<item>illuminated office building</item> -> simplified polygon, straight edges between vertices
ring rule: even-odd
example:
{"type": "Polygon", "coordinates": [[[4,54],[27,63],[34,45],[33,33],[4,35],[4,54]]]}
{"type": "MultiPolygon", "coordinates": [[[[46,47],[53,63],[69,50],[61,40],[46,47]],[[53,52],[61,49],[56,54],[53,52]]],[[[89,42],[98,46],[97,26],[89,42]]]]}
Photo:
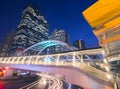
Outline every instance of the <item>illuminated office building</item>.
{"type": "Polygon", "coordinates": [[[13,42],[11,48],[11,55],[21,55],[22,51],[27,48],[34,44],[48,39],[48,24],[46,20],[44,18],[39,12],[39,10],[36,6],[30,5],[28,5],[23,11],[20,22],[17,28],[17,31],[13,40],[13,42]]]}
{"type": "MultiPolygon", "coordinates": [[[[58,40],[63,42],[69,45],[70,45],[70,41],[69,40],[70,38],[68,33],[64,30],[60,29],[61,30],[55,29],[52,34],[49,38],[52,40],[58,40]]],[[[54,52],[62,52],[67,51],[65,49],[59,46],[54,46],[56,47],[51,47],[51,51],[54,52]]]]}
{"type": "Polygon", "coordinates": [[[69,45],[70,44],[69,40],[70,38],[67,32],[66,31],[61,29],[62,30],[59,30],[55,29],[52,34],[52,39],[54,40],[58,40],[68,44],[69,45]]]}
{"type": "Polygon", "coordinates": [[[14,31],[12,29],[7,35],[7,36],[3,42],[1,47],[0,50],[0,56],[5,57],[9,55],[10,48],[12,41],[12,40],[14,36],[14,31]]]}
{"type": "Polygon", "coordinates": [[[85,44],[84,40],[76,40],[75,42],[74,40],[73,46],[79,49],[79,50],[84,49],[85,49],[85,44]]]}

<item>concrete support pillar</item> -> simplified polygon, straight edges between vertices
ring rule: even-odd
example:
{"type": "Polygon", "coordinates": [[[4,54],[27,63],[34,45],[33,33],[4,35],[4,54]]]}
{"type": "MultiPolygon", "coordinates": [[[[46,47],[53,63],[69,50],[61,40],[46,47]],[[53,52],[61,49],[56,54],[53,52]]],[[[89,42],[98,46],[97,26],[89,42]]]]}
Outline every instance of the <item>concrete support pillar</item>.
{"type": "Polygon", "coordinates": [[[56,65],[59,65],[59,60],[60,54],[58,54],[57,57],[56,61],[56,65]]]}
{"type": "Polygon", "coordinates": [[[4,58],[3,63],[6,63],[7,59],[8,58],[4,58]]]}
{"type": "Polygon", "coordinates": [[[45,65],[46,65],[48,60],[48,56],[49,58],[48,54],[45,58],[44,66],[45,65]]]}
{"type": "Polygon", "coordinates": [[[35,64],[40,64],[38,62],[39,56],[40,55],[38,55],[35,61],[35,64]]]}
{"type": "Polygon", "coordinates": [[[11,57],[5,62],[8,63],[9,63],[11,59],[11,57]]]}
{"type": "Polygon", "coordinates": [[[68,60],[68,55],[66,56],[67,58],[67,62],[68,60]]]}
{"type": "MultiPolygon", "coordinates": [[[[11,62],[12,63],[14,63],[14,60],[18,57],[14,57],[11,62]]],[[[6,61],[7,61],[7,60],[6,59],[6,61]]]]}
{"type": "Polygon", "coordinates": [[[24,64],[24,62],[26,58],[27,57],[23,57],[22,60],[22,64],[24,64]]]}
{"type": "Polygon", "coordinates": [[[81,58],[78,54],[77,52],[76,55],[77,57],[80,61],[81,63],[81,58]]]}
{"type": "Polygon", "coordinates": [[[74,51],[73,56],[72,62],[75,67],[75,53],[74,51]]]}
{"type": "Polygon", "coordinates": [[[81,63],[84,63],[83,58],[83,54],[81,54],[81,63]]]}
{"type": "MultiPolygon", "coordinates": [[[[32,59],[31,61],[32,57],[31,55],[30,58],[28,60],[28,64],[32,64],[31,63],[32,59]]],[[[24,59],[24,61],[25,61],[25,60],[24,59]]]]}
{"type": "Polygon", "coordinates": [[[16,63],[19,64],[20,57],[19,56],[16,63]]]}

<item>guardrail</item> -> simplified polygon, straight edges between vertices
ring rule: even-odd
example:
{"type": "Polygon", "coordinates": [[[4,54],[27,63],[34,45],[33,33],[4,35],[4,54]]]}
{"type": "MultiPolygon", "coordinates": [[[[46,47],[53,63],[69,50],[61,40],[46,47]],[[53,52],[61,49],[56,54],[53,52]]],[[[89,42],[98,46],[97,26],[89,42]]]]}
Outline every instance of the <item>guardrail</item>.
{"type": "Polygon", "coordinates": [[[10,64],[27,64],[42,65],[49,65],[64,66],[69,66],[76,67],[81,69],[87,73],[88,73],[97,78],[108,82],[109,80],[109,82],[113,82],[113,80],[112,75],[108,74],[108,73],[97,69],[97,68],[90,66],[88,62],[88,64],[77,62],[56,62],[58,61],[50,62],[44,61],[40,59],[41,60],[35,59],[37,60],[26,60],[26,58],[24,58],[20,57],[20,59],[19,57],[17,61],[16,58],[11,59],[13,60],[7,59],[7,58],[3,60],[1,57],[0,62],[0,63],[7,64],[7,63],[10,64]]]}
{"type": "Polygon", "coordinates": [[[120,74],[118,73],[113,73],[114,81],[117,85],[118,89],[120,89],[120,74]]]}

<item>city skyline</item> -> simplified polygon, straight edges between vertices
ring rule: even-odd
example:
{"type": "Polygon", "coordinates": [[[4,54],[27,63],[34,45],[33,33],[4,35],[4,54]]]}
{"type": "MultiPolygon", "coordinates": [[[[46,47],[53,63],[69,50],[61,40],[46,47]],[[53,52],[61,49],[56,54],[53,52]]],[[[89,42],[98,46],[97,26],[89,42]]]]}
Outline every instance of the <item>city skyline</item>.
{"type": "Polygon", "coordinates": [[[2,23],[0,26],[1,31],[0,44],[5,37],[4,45],[0,47],[0,78],[1,82],[0,85],[0,89],[40,89],[38,88],[47,89],[120,89],[120,36],[120,0],[97,0],[94,4],[94,0],[73,0],[55,0],[35,0],[37,1],[31,0],[14,0],[10,1],[4,0],[0,6],[1,13],[0,16],[0,23],[2,23]],[[16,31],[14,35],[14,30],[16,31]]]}
{"type": "Polygon", "coordinates": [[[97,39],[94,34],[93,35],[92,29],[88,24],[87,22],[82,15],[82,11],[95,2],[97,0],[90,0],[92,1],[85,0],[87,1],[79,0],[75,0],[73,3],[72,0],[68,1],[69,0],[52,0],[51,2],[49,1],[41,1],[43,0],[38,1],[30,0],[23,1],[19,1],[11,0],[13,1],[8,1],[8,3],[6,3],[6,0],[2,2],[0,6],[0,11],[1,9],[2,13],[0,16],[1,21],[0,22],[2,24],[0,28],[1,29],[2,29],[0,33],[1,37],[0,41],[2,41],[7,33],[12,29],[16,29],[20,21],[20,17],[23,9],[30,3],[39,7],[40,11],[40,12],[44,17],[47,21],[50,26],[49,27],[49,34],[50,36],[54,29],[62,29],[67,31],[70,36],[71,45],[73,45],[73,43],[75,40],[82,39],[84,40],[87,47],[93,47],[98,46],[97,43],[98,45],[97,39]],[[8,8],[8,12],[7,10],[8,8]]]}

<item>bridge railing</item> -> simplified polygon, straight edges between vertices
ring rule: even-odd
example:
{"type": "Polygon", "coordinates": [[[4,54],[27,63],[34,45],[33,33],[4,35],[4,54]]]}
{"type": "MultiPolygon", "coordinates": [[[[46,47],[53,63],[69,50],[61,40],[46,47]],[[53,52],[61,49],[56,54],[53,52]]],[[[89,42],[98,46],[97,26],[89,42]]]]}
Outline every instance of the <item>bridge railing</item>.
{"type": "Polygon", "coordinates": [[[118,73],[114,73],[114,77],[113,75],[115,83],[117,84],[118,89],[120,89],[120,74],[118,73]]]}
{"type": "Polygon", "coordinates": [[[112,76],[106,72],[99,70],[94,67],[91,66],[89,62],[85,63],[81,63],[76,61],[72,62],[74,61],[69,62],[71,61],[67,62],[69,61],[62,61],[58,63],[57,62],[57,61],[52,62],[48,62],[44,60],[43,62],[42,58],[44,57],[38,57],[40,58],[34,57],[30,58],[32,57],[11,57],[7,58],[8,57],[4,58],[0,58],[0,63],[7,64],[5,63],[12,64],[26,64],[41,65],[48,65],[63,66],[70,66],[75,67],[81,69],[87,73],[88,73],[94,76],[99,79],[106,81],[114,81],[110,79],[113,79],[111,78],[112,76]]]}

